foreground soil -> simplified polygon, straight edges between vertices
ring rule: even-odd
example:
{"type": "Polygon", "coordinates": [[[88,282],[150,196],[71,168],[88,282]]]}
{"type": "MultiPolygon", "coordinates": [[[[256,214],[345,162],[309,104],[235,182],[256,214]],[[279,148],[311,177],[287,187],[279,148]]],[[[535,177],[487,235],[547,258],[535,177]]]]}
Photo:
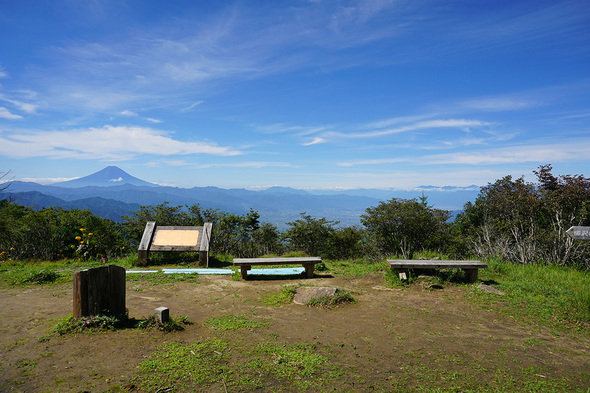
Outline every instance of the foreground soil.
{"type": "MultiPolygon", "coordinates": [[[[308,344],[328,360],[333,373],[330,386],[318,385],[313,390],[368,391],[444,390],[459,386],[475,391],[513,386],[516,391],[551,391],[557,386],[562,390],[586,392],[590,387],[590,338],[587,332],[577,333],[560,332],[504,314],[496,305],[487,305],[474,292],[474,286],[448,284],[443,289],[429,290],[419,283],[404,289],[384,289],[382,275],[375,274],[360,278],[321,276],[311,279],[234,281],[231,276],[199,276],[198,282],[181,282],[154,284],[147,281],[127,281],[127,300],[130,317],[140,319],[153,315],[155,307],[169,306],[172,317],[187,316],[192,323],[180,332],[166,333],[156,330],[127,329],[89,334],[58,335],[51,332],[58,320],[72,313],[72,284],[44,285],[0,289],[0,392],[70,392],[141,391],[145,389],[138,381],[140,365],[166,342],[194,343],[211,338],[219,338],[245,349],[266,342],[285,345],[308,344]],[[272,306],[263,302],[269,295],[279,293],[282,286],[293,285],[332,286],[352,292],[357,301],[330,310],[291,304],[272,306]],[[261,327],[228,331],[213,328],[206,322],[210,317],[234,315],[265,323],[261,327]]],[[[258,391],[294,391],[303,389],[286,380],[260,373],[258,391]]],[[[236,391],[229,380],[196,387],[202,391],[219,392],[236,391]]],[[[172,391],[174,386],[150,388],[155,391],[172,391]]]]}

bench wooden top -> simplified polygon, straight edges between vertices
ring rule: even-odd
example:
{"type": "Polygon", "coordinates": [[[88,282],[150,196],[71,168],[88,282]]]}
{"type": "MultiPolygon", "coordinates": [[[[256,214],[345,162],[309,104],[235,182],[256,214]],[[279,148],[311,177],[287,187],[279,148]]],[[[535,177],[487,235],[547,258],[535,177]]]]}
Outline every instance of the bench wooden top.
{"type": "Polygon", "coordinates": [[[386,260],[392,268],[405,268],[407,269],[416,268],[487,268],[487,264],[480,261],[470,260],[386,260]]]}
{"type": "Polygon", "coordinates": [[[286,257],[282,258],[237,258],[233,259],[233,265],[266,265],[289,264],[312,263],[319,263],[323,260],[319,257],[286,257]]]}

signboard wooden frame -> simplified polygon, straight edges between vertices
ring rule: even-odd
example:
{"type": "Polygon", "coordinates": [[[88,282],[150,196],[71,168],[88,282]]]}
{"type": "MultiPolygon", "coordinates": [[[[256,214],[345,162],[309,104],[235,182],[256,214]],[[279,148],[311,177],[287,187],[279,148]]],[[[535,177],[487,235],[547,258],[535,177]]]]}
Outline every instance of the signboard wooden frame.
{"type": "Polygon", "coordinates": [[[179,252],[188,251],[199,252],[199,263],[208,267],[208,260],[209,246],[211,237],[212,223],[206,223],[202,226],[157,226],[156,221],[151,221],[146,223],[146,225],[141,241],[138,248],[138,258],[140,262],[147,262],[150,251],[174,251],[179,252]]]}

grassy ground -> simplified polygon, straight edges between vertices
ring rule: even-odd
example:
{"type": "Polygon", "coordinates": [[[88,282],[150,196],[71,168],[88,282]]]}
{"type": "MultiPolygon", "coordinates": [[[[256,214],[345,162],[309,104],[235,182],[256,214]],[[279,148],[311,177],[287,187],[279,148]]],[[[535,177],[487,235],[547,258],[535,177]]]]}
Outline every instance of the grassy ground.
{"type": "MultiPolygon", "coordinates": [[[[314,280],[267,280],[244,282],[221,277],[209,278],[196,275],[132,274],[127,277],[128,296],[136,309],[143,302],[167,296],[177,309],[190,302],[198,307],[196,313],[182,319],[186,324],[185,331],[146,333],[139,322],[122,330],[108,328],[103,331],[52,333],[70,319],[65,316],[52,321],[37,319],[38,343],[11,331],[21,325],[19,315],[5,314],[0,330],[19,338],[3,342],[0,372],[5,374],[0,390],[30,391],[144,391],[148,392],[195,391],[369,391],[490,392],[524,391],[533,392],[590,391],[590,272],[543,265],[522,266],[487,260],[489,267],[480,271],[480,282],[473,284],[463,283],[461,271],[441,271],[428,278],[413,276],[409,284],[401,282],[388,268],[386,262],[346,261],[325,261],[326,269],[314,280]],[[77,360],[69,359],[64,372],[57,371],[58,358],[77,351],[77,345],[90,353],[94,347],[104,353],[104,361],[114,361],[118,353],[134,354],[142,348],[137,358],[126,359],[131,367],[118,381],[105,371],[92,371],[89,365],[79,367],[77,376],[61,376],[77,360]],[[321,286],[334,283],[345,290],[341,292],[359,301],[328,308],[304,308],[290,304],[295,289],[301,285],[321,286]],[[482,291],[476,288],[482,281],[505,293],[501,296],[482,291]],[[423,289],[432,283],[442,284],[443,290],[431,293],[423,289]],[[44,390],[31,382],[42,378],[48,381],[44,390]]],[[[56,301],[71,294],[71,282],[74,271],[101,264],[94,262],[81,264],[61,263],[5,263],[0,266],[0,287],[5,302],[26,297],[56,301]]],[[[130,269],[133,261],[123,260],[112,262],[130,269]]]]}

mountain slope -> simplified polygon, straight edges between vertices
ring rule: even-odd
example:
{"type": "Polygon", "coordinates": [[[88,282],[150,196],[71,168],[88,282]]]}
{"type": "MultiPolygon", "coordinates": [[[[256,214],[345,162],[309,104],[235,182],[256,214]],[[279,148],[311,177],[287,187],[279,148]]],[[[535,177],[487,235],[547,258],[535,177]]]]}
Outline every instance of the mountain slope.
{"type": "Polygon", "coordinates": [[[22,205],[31,207],[37,210],[50,207],[61,207],[65,209],[70,209],[89,210],[96,216],[109,219],[118,222],[122,222],[121,215],[127,215],[132,211],[139,210],[140,204],[129,203],[97,197],[87,198],[71,201],[66,201],[59,198],[41,193],[37,191],[28,191],[30,192],[0,193],[0,200],[5,199],[22,205]]]}
{"type": "Polygon", "coordinates": [[[379,202],[397,198],[409,199],[418,198],[423,194],[428,197],[428,203],[438,208],[453,211],[459,211],[467,201],[473,201],[478,193],[477,189],[446,187],[444,189],[425,186],[425,190],[404,191],[400,190],[377,190],[365,189],[329,191],[306,191],[283,187],[274,187],[261,191],[254,191],[243,189],[225,189],[214,187],[181,188],[156,185],[136,178],[117,167],[111,166],[91,175],[71,181],[47,186],[34,183],[13,181],[5,192],[11,194],[34,192],[43,194],[18,195],[22,204],[36,207],[58,206],[69,208],[89,209],[99,216],[119,221],[121,214],[126,214],[130,211],[139,209],[140,205],[153,206],[166,202],[173,206],[179,206],[199,204],[204,208],[218,209],[229,213],[244,214],[252,209],[260,213],[262,221],[269,222],[282,229],[286,228],[286,223],[298,219],[303,212],[315,217],[324,217],[333,221],[339,221],[343,226],[360,225],[360,217],[368,207],[378,206],[379,202]]]}
{"type": "Polygon", "coordinates": [[[95,173],[78,179],[57,183],[53,186],[72,188],[76,188],[89,186],[108,187],[118,185],[129,184],[137,186],[157,186],[156,184],[150,183],[142,180],[130,175],[126,172],[116,166],[109,166],[95,173]]]}

